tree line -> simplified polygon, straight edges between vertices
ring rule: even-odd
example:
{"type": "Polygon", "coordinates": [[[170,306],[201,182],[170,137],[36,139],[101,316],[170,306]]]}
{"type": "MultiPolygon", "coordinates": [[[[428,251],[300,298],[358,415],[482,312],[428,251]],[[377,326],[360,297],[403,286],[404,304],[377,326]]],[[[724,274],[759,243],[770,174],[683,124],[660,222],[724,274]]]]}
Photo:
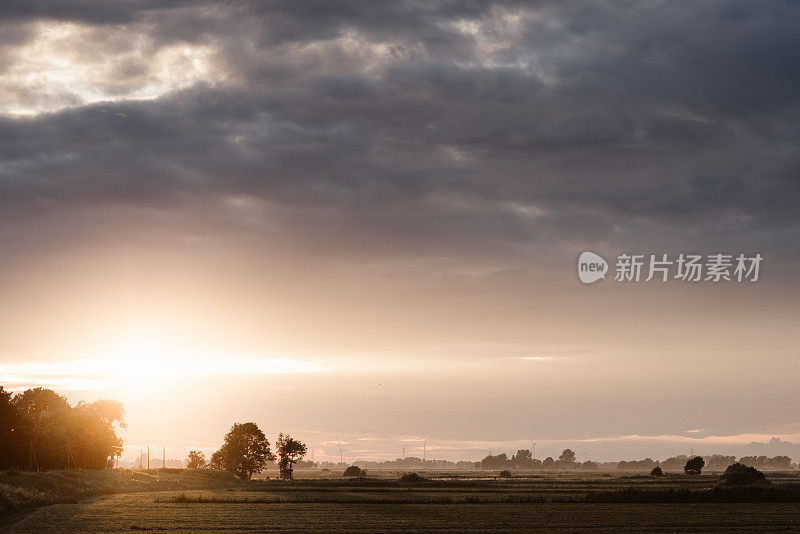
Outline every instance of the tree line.
{"type": "Polygon", "coordinates": [[[187,468],[200,468],[207,467],[226,471],[242,479],[249,480],[253,474],[259,473],[277,459],[280,476],[286,479],[292,479],[294,467],[307,454],[307,446],[289,435],[280,433],[275,444],[275,453],[271,451],[270,443],[261,429],[253,422],[235,423],[225,436],[223,444],[220,449],[214,452],[208,462],[201,451],[190,451],[187,460],[187,468]]]}
{"type": "Polygon", "coordinates": [[[15,468],[33,470],[42,470],[72,468],[97,469],[112,467],[114,457],[121,455],[122,441],[116,434],[116,426],[124,427],[124,411],[121,403],[113,400],[102,400],[91,403],[80,402],[73,406],[62,396],[49,389],[41,388],[30,389],[13,395],[0,386],[0,469],[15,468]]]}
{"type": "MultiPolygon", "coordinates": [[[[507,454],[489,455],[474,464],[477,469],[490,470],[515,470],[519,471],[558,470],[567,471],[609,469],[624,471],[650,471],[657,467],[665,471],[681,471],[692,458],[683,454],[658,461],[648,458],[637,460],[599,463],[592,461],[577,462],[575,453],[570,449],[565,449],[557,460],[549,456],[542,460],[532,458],[530,450],[519,450],[509,458],[507,454]]],[[[787,471],[792,468],[791,458],[787,456],[768,457],[764,456],[746,456],[739,458],[738,463],[761,470],[787,471]]],[[[736,457],[717,454],[701,457],[706,468],[713,471],[723,471],[729,466],[737,462],[736,457]]]]}

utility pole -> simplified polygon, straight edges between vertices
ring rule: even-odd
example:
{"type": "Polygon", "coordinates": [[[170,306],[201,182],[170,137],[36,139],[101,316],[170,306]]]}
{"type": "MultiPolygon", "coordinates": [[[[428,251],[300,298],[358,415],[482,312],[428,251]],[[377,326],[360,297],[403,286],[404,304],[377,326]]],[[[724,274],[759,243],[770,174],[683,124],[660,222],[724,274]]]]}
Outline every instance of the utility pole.
{"type": "Polygon", "coordinates": [[[423,469],[427,468],[426,467],[426,446],[427,440],[424,440],[423,445],[423,469]]]}
{"type": "Polygon", "coordinates": [[[147,446],[147,469],[149,472],[150,468],[150,448],[151,447],[147,446]]]}
{"type": "Polygon", "coordinates": [[[166,468],[165,457],[165,447],[163,447],[162,452],[162,467],[166,468]]]}

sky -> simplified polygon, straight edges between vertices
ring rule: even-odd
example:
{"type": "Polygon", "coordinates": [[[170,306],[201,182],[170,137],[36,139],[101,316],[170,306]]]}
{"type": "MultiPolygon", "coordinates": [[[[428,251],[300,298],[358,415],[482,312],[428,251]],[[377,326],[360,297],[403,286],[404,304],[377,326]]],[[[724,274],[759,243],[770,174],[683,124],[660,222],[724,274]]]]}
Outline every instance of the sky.
{"type": "Polygon", "coordinates": [[[537,444],[537,458],[571,446],[583,461],[740,450],[772,438],[800,443],[798,324],[800,248],[800,6],[793,2],[659,2],[291,1],[237,2],[123,0],[118,2],[14,0],[0,4],[0,382],[8,389],[49,386],[74,401],[116,397],[126,407],[125,457],[135,456],[142,446],[167,447],[167,457],[182,458],[188,449],[215,450],[233,422],[255,421],[271,440],[284,431],[306,442],[317,460],[333,460],[341,443],[345,460],[397,458],[405,441],[409,454],[448,459],[472,459],[537,444]],[[621,254],[762,256],[758,281],[614,281],[615,262],[621,254]],[[582,251],[594,251],[610,263],[607,279],[583,285],[576,272],[582,251]]]}

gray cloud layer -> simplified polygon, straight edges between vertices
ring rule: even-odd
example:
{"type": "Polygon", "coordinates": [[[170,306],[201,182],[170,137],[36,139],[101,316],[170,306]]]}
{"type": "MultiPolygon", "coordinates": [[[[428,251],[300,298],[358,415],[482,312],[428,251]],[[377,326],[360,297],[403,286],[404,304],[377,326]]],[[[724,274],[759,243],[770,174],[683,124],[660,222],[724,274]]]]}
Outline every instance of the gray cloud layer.
{"type": "Polygon", "coordinates": [[[222,230],[275,231],[317,243],[322,236],[334,243],[348,241],[367,255],[389,250],[418,254],[512,253],[513,248],[619,240],[642,228],[695,229],[693,247],[726,231],[776,235],[797,230],[800,191],[798,145],[800,110],[800,8],[793,2],[600,3],[364,2],[130,2],[5,2],[0,11],[5,26],[2,71],[14,67],[15,53],[38,38],[32,24],[70,22],[85,29],[70,52],[77,63],[135,51],[99,84],[117,97],[30,116],[0,117],[0,216],[16,224],[48,214],[80,213],[95,207],[138,207],[169,211],[178,220],[187,216],[222,230]],[[157,68],[149,60],[167,46],[207,47],[215,77],[147,99],[126,98],[157,68]]]}

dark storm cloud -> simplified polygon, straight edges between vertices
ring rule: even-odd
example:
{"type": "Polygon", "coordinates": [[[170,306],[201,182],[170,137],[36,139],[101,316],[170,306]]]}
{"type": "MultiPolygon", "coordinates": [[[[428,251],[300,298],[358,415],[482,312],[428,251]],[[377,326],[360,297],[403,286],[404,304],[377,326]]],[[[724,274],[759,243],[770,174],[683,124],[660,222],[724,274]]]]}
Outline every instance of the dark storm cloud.
{"type": "MultiPolygon", "coordinates": [[[[212,218],[215,211],[224,212],[222,231],[241,225],[277,224],[288,234],[310,242],[346,243],[354,249],[492,254],[521,245],[612,239],[614,229],[711,229],[731,222],[741,231],[787,231],[797,227],[800,173],[797,150],[800,127],[800,8],[794,3],[697,2],[693,3],[542,3],[529,6],[475,2],[301,2],[217,3],[212,2],[5,2],[0,9],[3,19],[20,21],[18,43],[31,38],[23,26],[44,19],[119,26],[121,32],[144,32],[150,53],[173,41],[210,45],[220,79],[163,95],[154,100],[102,102],[26,118],[0,117],[0,204],[6,219],[50,211],[83,210],[100,206],[140,206],[173,211],[176,217],[212,218]],[[249,198],[246,216],[228,205],[231,199],[249,198]]],[[[120,95],[148,72],[148,57],[118,66],[120,95]]]]}

